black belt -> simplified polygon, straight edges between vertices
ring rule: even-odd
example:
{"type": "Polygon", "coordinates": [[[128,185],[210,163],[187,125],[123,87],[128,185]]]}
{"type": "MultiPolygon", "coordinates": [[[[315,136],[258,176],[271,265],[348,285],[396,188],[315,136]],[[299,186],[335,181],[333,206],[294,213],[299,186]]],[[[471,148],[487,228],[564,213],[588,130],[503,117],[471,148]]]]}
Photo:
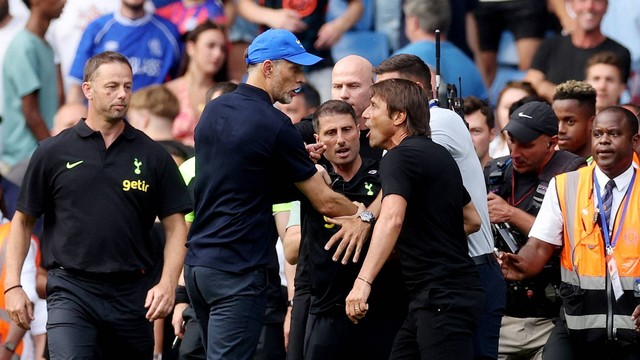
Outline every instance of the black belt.
{"type": "Polygon", "coordinates": [[[104,273],[88,272],[84,271],[71,269],[60,267],[60,269],[68,274],[76,277],[83,278],[89,280],[109,282],[128,282],[138,280],[142,278],[145,274],[143,269],[132,271],[110,272],[104,273]]]}
{"type": "Polygon", "coordinates": [[[472,259],[476,265],[481,265],[493,262],[497,263],[497,259],[494,253],[488,253],[481,255],[472,257],[472,259]]]}

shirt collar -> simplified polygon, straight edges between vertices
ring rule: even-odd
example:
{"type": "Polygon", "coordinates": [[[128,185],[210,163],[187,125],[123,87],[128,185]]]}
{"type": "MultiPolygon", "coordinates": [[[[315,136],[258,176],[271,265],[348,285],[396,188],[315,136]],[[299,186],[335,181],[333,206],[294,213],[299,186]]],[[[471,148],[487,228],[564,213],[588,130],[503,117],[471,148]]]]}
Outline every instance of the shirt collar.
{"type": "MultiPolygon", "coordinates": [[[[100,132],[92,130],[85,122],[86,118],[83,118],[73,127],[80,137],[86,138],[91,136],[94,134],[100,132]]],[[[125,127],[122,134],[127,140],[131,140],[135,137],[135,133],[134,128],[124,119],[125,127]]]]}
{"type": "MultiPolygon", "coordinates": [[[[619,175],[613,179],[616,185],[617,191],[624,193],[629,185],[632,177],[635,166],[632,164],[629,168],[619,175]]],[[[594,172],[600,186],[600,191],[603,192],[606,184],[610,179],[607,175],[603,173],[601,169],[596,165],[594,172]]]]}
{"type": "Polygon", "coordinates": [[[242,83],[238,85],[237,93],[251,97],[260,97],[269,103],[273,103],[270,96],[265,90],[245,83],[242,83]]]}

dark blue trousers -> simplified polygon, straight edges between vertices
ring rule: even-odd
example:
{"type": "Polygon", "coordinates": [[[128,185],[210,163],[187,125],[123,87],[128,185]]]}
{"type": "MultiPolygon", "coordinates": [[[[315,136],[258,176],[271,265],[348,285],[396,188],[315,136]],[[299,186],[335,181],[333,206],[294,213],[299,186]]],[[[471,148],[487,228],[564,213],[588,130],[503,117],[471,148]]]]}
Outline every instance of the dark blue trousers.
{"type": "Polygon", "coordinates": [[[219,359],[252,359],[257,346],[263,324],[267,299],[266,289],[268,278],[265,268],[260,268],[244,273],[233,273],[200,266],[191,266],[185,265],[185,278],[187,291],[199,325],[208,360],[219,359]]]}

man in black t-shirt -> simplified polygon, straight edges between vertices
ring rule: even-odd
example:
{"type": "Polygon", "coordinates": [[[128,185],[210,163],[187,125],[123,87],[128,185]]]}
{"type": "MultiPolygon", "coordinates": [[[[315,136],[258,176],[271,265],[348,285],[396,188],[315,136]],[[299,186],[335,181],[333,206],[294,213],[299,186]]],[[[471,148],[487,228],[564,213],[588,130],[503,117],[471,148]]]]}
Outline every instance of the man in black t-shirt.
{"type": "Polygon", "coordinates": [[[173,307],[174,294],[184,257],[186,232],[184,213],[191,211],[191,202],[186,187],[172,158],[161,146],[123,120],[131,98],[132,80],[131,65],[125,57],[115,52],[104,52],[87,60],[82,90],[88,101],[88,116],[72,128],[42,142],[31,158],[22,186],[7,247],[5,288],[7,308],[13,321],[28,329],[33,306],[20,286],[20,269],[30,242],[32,227],[37,218],[44,214],[44,234],[43,249],[44,267],[48,270],[47,285],[48,319],[47,325],[48,343],[51,359],[151,359],[153,352],[152,321],[165,317],[173,307]],[[166,233],[162,271],[159,282],[154,285],[149,273],[156,262],[149,235],[156,217],[160,218],[166,233]]]}
{"type": "Polygon", "coordinates": [[[369,298],[372,283],[395,246],[398,250],[406,287],[410,297],[408,314],[396,337],[390,358],[445,358],[472,359],[474,354],[472,337],[483,302],[483,293],[478,274],[468,252],[466,234],[477,231],[480,226],[480,218],[463,185],[461,176],[455,161],[445,148],[430,140],[429,114],[427,97],[421,87],[411,81],[400,79],[391,79],[376,83],[371,88],[372,98],[364,116],[370,129],[369,138],[372,147],[381,147],[389,151],[381,160],[380,173],[383,196],[381,213],[374,229],[369,251],[346,302],[346,312],[353,322],[359,323],[369,311],[369,298]]]}
{"type": "MultiPolygon", "coordinates": [[[[407,300],[401,279],[400,265],[397,257],[389,259],[381,271],[376,288],[371,297],[371,303],[375,305],[368,317],[356,326],[345,315],[345,299],[363,262],[348,262],[342,264],[332,259],[334,251],[324,249],[328,241],[337,231],[338,227],[317,212],[309,201],[302,200],[302,235],[305,240],[302,246],[308,247],[308,259],[311,300],[304,353],[305,359],[344,359],[351,358],[388,359],[395,335],[406,314],[407,300]]],[[[381,188],[378,176],[378,161],[360,157],[359,134],[354,108],[342,100],[331,100],[321,105],[314,114],[313,121],[317,141],[322,142],[327,146],[324,155],[330,163],[329,173],[333,190],[343,194],[351,200],[360,202],[368,206],[376,197],[381,188]]],[[[360,220],[373,226],[375,219],[370,212],[364,212],[360,220]]]]}
{"type": "Polygon", "coordinates": [[[631,58],[629,50],[619,43],[604,35],[601,31],[601,23],[608,6],[608,0],[585,1],[572,0],[567,2],[571,9],[575,13],[576,27],[569,35],[560,35],[544,40],[534,55],[530,68],[527,72],[524,80],[530,82],[538,94],[551,101],[555,92],[555,86],[568,80],[583,80],[586,63],[591,56],[604,51],[611,51],[619,58],[623,69],[623,82],[627,82],[629,74],[631,58]]]}

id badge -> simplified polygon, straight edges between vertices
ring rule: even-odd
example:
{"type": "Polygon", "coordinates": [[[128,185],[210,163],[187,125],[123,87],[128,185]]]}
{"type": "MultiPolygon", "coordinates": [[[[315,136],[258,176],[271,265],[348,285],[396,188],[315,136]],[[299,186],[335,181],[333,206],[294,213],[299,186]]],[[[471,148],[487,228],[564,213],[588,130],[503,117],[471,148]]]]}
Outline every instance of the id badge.
{"type": "Polygon", "coordinates": [[[620,299],[623,295],[623,291],[615,259],[614,255],[607,255],[607,265],[609,272],[611,280],[613,290],[616,301],[620,299]]]}

